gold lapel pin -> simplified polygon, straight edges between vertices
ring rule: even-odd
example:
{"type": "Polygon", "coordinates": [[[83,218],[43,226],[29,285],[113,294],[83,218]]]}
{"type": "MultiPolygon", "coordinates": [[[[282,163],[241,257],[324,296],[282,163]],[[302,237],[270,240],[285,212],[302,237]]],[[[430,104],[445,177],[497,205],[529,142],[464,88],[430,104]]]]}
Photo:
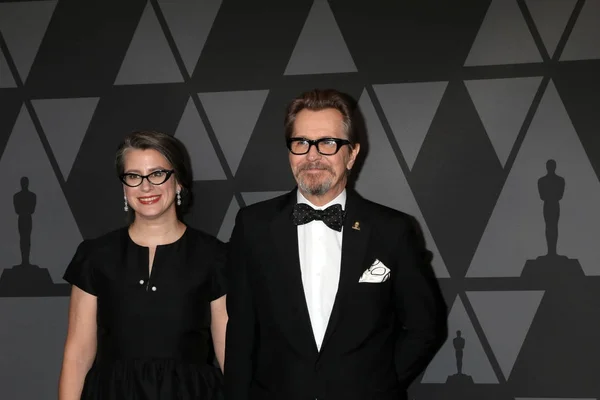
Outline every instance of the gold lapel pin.
{"type": "Polygon", "coordinates": [[[352,227],[352,229],[359,231],[360,231],[360,224],[357,220],[356,223],[355,221],[352,227]]]}

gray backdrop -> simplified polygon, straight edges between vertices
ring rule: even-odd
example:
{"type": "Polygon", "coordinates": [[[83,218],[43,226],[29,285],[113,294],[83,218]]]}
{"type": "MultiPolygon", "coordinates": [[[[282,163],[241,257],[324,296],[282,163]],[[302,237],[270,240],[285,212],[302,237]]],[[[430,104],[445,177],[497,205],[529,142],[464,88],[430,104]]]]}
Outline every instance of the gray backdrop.
{"type": "Polygon", "coordinates": [[[600,0],[330,1],[107,0],[99,1],[0,1],[0,298],[0,395],[2,399],[54,399],[65,334],[69,287],[60,279],[79,242],[123,225],[122,190],[113,170],[113,154],[121,137],[134,129],[155,129],[172,133],[187,145],[194,161],[196,204],[187,222],[227,241],[238,208],[292,189],[282,128],[285,104],[299,92],[315,87],[334,87],[352,94],[359,102],[368,128],[367,154],[355,187],[368,198],[415,215],[421,223],[434,259],[433,264],[449,305],[450,338],[410,391],[413,399],[600,399],[600,318],[600,180],[600,0]],[[457,367],[458,329],[464,342],[462,371],[457,367]]]}

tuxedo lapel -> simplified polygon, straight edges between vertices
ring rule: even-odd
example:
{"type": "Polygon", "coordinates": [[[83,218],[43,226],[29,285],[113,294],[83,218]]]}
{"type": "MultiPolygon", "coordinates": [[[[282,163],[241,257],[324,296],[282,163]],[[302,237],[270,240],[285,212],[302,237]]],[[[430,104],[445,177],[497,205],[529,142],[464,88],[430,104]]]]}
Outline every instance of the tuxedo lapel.
{"type": "Polygon", "coordinates": [[[345,298],[350,287],[358,281],[365,267],[364,259],[370,234],[370,226],[369,221],[361,205],[362,199],[354,192],[348,190],[348,195],[345,208],[346,214],[343,230],[342,249],[339,284],[332,311],[327,327],[322,345],[322,349],[326,346],[327,342],[334,333],[336,329],[344,309],[345,298]]]}
{"type": "Polygon", "coordinates": [[[296,202],[296,191],[294,190],[289,195],[271,224],[271,238],[278,255],[275,272],[281,298],[275,300],[284,304],[283,311],[297,316],[286,320],[294,321],[294,326],[287,327],[290,331],[289,337],[298,337],[303,344],[304,348],[316,352],[318,351],[314,337],[303,286],[299,257],[297,228],[292,221],[293,206],[296,202]]]}

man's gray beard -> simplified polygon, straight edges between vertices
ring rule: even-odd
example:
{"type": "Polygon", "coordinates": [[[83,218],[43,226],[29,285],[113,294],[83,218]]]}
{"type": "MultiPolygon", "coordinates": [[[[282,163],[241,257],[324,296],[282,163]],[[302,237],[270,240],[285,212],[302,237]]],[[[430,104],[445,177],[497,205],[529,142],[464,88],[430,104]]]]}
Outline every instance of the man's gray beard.
{"type": "Polygon", "coordinates": [[[321,196],[327,193],[330,189],[332,185],[332,180],[327,180],[321,183],[313,185],[309,185],[301,179],[298,180],[298,185],[301,191],[302,192],[314,196],[321,196]]]}
{"type": "Polygon", "coordinates": [[[332,187],[334,178],[333,173],[334,172],[327,168],[322,171],[330,173],[325,179],[321,180],[315,177],[310,178],[305,175],[303,178],[302,174],[302,170],[298,172],[296,179],[299,187],[302,192],[308,194],[312,196],[321,196],[327,193],[332,187]]]}
{"type": "Polygon", "coordinates": [[[323,166],[318,163],[309,163],[300,168],[297,172],[295,177],[299,188],[300,188],[301,192],[314,196],[321,196],[327,193],[332,187],[335,176],[334,170],[327,166],[323,166]],[[315,177],[311,178],[306,176],[302,177],[302,172],[311,168],[316,168],[314,167],[322,169],[324,173],[328,173],[324,180],[319,180],[315,177]]]}

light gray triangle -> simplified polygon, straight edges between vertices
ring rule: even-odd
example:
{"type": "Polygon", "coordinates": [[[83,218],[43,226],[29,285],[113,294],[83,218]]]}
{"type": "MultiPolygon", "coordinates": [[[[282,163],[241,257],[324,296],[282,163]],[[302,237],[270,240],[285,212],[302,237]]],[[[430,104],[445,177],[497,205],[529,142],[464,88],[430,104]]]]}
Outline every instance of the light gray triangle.
{"type": "Polygon", "coordinates": [[[569,38],[564,50],[561,55],[560,60],[572,60],[600,59],[600,46],[598,46],[598,39],[600,36],[600,0],[587,0],[584,4],[577,21],[569,38]]]}
{"type": "Polygon", "coordinates": [[[526,0],[527,6],[550,57],[552,57],[556,49],[556,47],[562,35],[574,8],[577,0],[526,0]]]}
{"type": "Polygon", "coordinates": [[[356,189],[368,199],[412,215],[417,219],[422,229],[428,249],[432,252],[434,257],[432,263],[433,268],[437,277],[449,277],[448,271],[420,209],[398,161],[393,152],[388,139],[374,108],[371,100],[366,90],[364,90],[359,100],[359,106],[365,119],[369,140],[369,153],[365,160],[356,184],[356,189]]]}
{"type": "Polygon", "coordinates": [[[600,200],[600,183],[552,81],[548,86],[523,142],[467,272],[467,277],[519,277],[526,262],[547,254],[543,205],[538,188],[538,180],[547,174],[546,163],[551,159],[557,162],[556,174],[565,179],[564,197],[559,201],[560,211],[557,253],[578,260],[586,275],[600,275],[600,247],[597,240],[600,236],[600,215],[597,211],[600,200]]]}
{"type": "Polygon", "coordinates": [[[193,178],[195,181],[216,180],[225,180],[226,176],[212,144],[209,138],[204,125],[192,100],[189,99],[174,136],[184,143],[189,153],[191,160],[193,172],[193,178]]]}
{"type": "Polygon", "coordinates": [[[69,98],[65,99],[53,99],[33,100],[32,102],[40,121],[45,134],[52,148],[52,150],[63,175],[67,180],[79,150],[80,146],[86,134],[89,125],[99,100],[99,98],[69,98]]]}
{"type": "Polygon", "coordinates": [[[492,0],[479,31],[464,65],[467,66],[515,64],[542,62],[542,59],[520,10],[515,0],[492,0]]]}
{"type": "Polygon", "coordinates": [[[416,83],[373,85],[375,91],[405,159],[411,170],[427,134],[446,88],[448,82],[420,82],[416,83]]]}
{"type": "Polygon", "coordinates": [[[458,373],[457,359],[454,341],[457,335],[457,331],[461,331],[461,336],[464,340],[464,344],[462,364],[462,373],[471,377],[474,384],[487,384],[498,383],[498,379],[494,372],[489,360],[478,337],[471,321],[460,298],[457,296],[448,317],[448,338],[434,357],[425,371],[421,383],[430,383],[439,384],[446,383],[454,375],[458,373]]]}
{"type": "Polygon", "coordinates": [[[0,4],[0,29],[12,58],[16,66],[22,81],[25,82],[44,36],[57,3],[58,2],[54,0],[48,1],[6,2],[0,4]]]}
{"type": "Polygon", "coordinates": [[[484,332],[490,346],[498,362],[506,380],[510,377],[511,372],[542,299],[545,291],[479,291],[466,293],[484,332]]]}
{"type": "Polygon", "coordinates": [[[76,249],[82,238],[77,225],[30,117],[24,106],[19,115],[0,162],[0,170],[4,171],[3,178],[3,188],[0,200],[0,235],[3,251],[0,261],[0,269],[21,264],[20,239],[18,225],[18,218],[12,196],[22,190],[21,177],[27,177],[29,181],[28,190],[36,195],[36,202],[32,218],[31,248],[30,259],[31,264],[47,269],[55,283],[63,283],[62,276],[76,249]]]}
{"type": "Polygon", "coordinates": [[[184,63],[189,74],[191,75],[199,58],[222,2],[222,0],[205,0],[201,1],[193,0],[158,0],[159,4],[175,41],[184,63]]]}
{"type": "Polygon", "coordinates": [[[488,79],[464,81],[481,120],[499,159],[504,166],[511,151],[541,81],[541,77],[525,77],[522,78],[488,79]]]}
{"type": "Polygon", "coordinates": [[[0,343],[2,343],[2,355],[0,359],[0,384],[3,399],[30,399],[45,400],[56,399],[59,377],[63,355],[64,343],[67,331],[67,324],[69,297],[8,297],[0,299],[0,314],[2,318],[2,327],[0,331],[0,343]],[[29,384],[25,377],[35,377],[35,384],[29,384]]]}
{"type": "Polygon", "coordinates": [[[114,85],[147,84],[157,84],[183,81],[182,77],[168,43],[156,16],[149,1],[146,6],[123,61],[114,85]]]}
{"type": "Polygon", "coordinates": [[[288,191],[268,191],[266,192],[245,192],[241,193],[244,200],[246,206],[270,199],[290,192],[288,191]]]}
{"type": "Polygon", "coordinates": [[[233,229],[235,225],[235,219],[240,208],[234,196],[223,219],[221,226],[217,235],[218,239],[224,242],[229,242],[233,229]]]}
{"type": "Polygon", "coordinates": [[[265,90],[256,90],[252,91],[243,91],[221,92],[200,93],[199,96],[207,114],[210,122],[232,171],[235,174],[255,126],[269,91],[265,90]]]}
{"type": "Polygon", "coordinates": [[[16,83],[12,74],[8,66],[8,64],[2,50],[0,50],[0,88],[12,88],[17,87],[16,83]]]}
{"type": "Polygon", "coordinates": [[[284,75],[294,75],[357,72],[357,69],[333,14],[327,0],[314,0],[313,4],[309,13],[285,71],[284,75]]]}

